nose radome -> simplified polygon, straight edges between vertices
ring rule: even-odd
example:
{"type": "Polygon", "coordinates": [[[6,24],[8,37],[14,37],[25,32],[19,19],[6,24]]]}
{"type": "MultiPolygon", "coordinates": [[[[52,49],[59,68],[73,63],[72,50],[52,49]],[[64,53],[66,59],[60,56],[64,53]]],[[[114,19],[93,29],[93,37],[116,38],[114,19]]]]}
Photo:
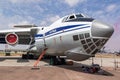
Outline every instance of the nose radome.
{"type": "Polygon", "coordinates": [[[114,30],[112,26],[100,21],[96,20],[94,20],[92,24],[91,32],[93,37],[108,37],[108,38],[113,34],[114,30]]]}

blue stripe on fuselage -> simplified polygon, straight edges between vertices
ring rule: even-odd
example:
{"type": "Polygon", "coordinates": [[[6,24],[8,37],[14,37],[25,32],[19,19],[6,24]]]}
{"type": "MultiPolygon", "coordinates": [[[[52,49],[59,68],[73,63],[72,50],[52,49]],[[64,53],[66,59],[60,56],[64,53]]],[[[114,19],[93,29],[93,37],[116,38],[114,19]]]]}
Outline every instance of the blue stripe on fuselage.
{"type": "Polygon", "coordinates": [[[60,27],[53,29],[45,33],[45,36],[49,35],[50,34],[51,34],[64,30],[77,27],[80,26],[82,26],[86,24],[81,24],[79,25],[72,25],[60,27]]]}
{"type": "MultiPolygon", "coordinates": [[[[84,26],[88,24],[80,24],[80,25],[69,25],[69,26],[58,27],[58,28],[53,29],[45,33],[45,35],[46,37],[54,36],[54,35],[60,34],[60,33],[69,32],[69,31],[78,30],[79,29],[87,28],[91,26],[84,26]],[[67,29],[71,29],[71,30],[67,30],[67,29]],[[79,28],[78,26],[80,26],[79,28]],[[83,26],[82,28],[81,26],[83,26]],[[73,29],[71,29],[72,27],[73,29]],[[63,32],[60,31],[63,31],[63,32]],[[76,27],[77,27],[77,28],[76,27]]],[[[37,34],[37,35],[35,35],[35,37],[39,37],[39,38],[42,38],[43,37],[43,34],[37,34]]]]}
{"type": "Polygon", "coordinates": [[[50,37],[55,35],[67,32],[76,30],[86,28],[91,27],[89,26],[85,26],[87,27],[76,28],[69,30],[61,32],[48,35],[45,37],[50,37]]]}
{"type": "Polygon", "coordinates": [[[43,34],[38,34],[36,35],[34,36],[36,37],[43,37],[43,34]]]}

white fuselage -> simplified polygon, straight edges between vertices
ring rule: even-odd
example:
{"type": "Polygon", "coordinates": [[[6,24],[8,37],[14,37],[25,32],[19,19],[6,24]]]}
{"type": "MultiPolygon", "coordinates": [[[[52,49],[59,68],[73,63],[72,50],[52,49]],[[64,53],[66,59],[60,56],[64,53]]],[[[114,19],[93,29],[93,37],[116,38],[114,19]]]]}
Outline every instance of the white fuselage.
{"type": "Polygon", "coordinates": [[[47,48],[47,55],[57,56],[61,56],[65,55],[69,58],[75,60],[79,60],[79,61],[87,59],[92,56],[96,56],[95,55],[104,45],[110,37],[114,31],[114,29],[109,25],[103,22],[96,20],[92,18],[89,18],[83,15],[83,17],[81,14],[77,15],[74,14],[66,17],[64,17],[55,22],[51,25],[47,27],[40,29],[35,37],[36,46],[39,53],[40,53],[44,50],[43,49],[47,48]]]}
{"type": "Polygon", "coordinates": [[[86,53],[82,47],[82,43],[81,45],[80,40],[76,41],[73,40],[73,35],[84,34],[82,33],[87,33],[91,34],[91,24],[93,23],[89,22],[67,22],[63,23],[65,22],[62,23],[62,19],[61,19],[57,21],[50,26],[48,27],[44,27],[44,29],[39,31],[37,35],[42,35],[43,33],[43,36],[37,36],[36,39],[36,45],[39,51],[41,52],[41,51],[44,47],[44,42],[45,44],[48,49],[46,54],[51,55],[60,55],[58,56],[64,55],[65,52],[72,49],[76,48],[81,47],[81,50],[79,51],[84,51],[82,52],[86,53]]]}

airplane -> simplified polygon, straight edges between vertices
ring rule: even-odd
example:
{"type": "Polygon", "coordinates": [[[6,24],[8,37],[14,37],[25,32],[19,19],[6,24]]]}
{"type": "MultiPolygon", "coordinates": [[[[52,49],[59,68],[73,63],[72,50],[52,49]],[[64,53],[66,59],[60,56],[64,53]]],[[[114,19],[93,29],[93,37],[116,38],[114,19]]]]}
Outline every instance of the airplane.
{"type": "Polygon", "coordinates": [[[74,13],[61,18],[49,26],[47,27],[38,27],[34,25],[18,25],[14,26],[16,27],[15,29],[7,30],[1,30],[0,33],[0,43],[3,44],[8,44],[14,46],[18,44],[30,45],[29,49],[26,51],[35,50],[36,52],[36,54],[41,54],[42,51],[47,48],[45,55],[49,55],[54,57],[51,58],[55,58],[54,61],[55,64],[57,60],[55,59],[60,59],[59,55],[60,56],[65,56],[70,59],[77,61],[82,61],[87,59],[91,57],[94,57],[97,52],[102,48],[112,35],[114,31],[113,27],[110,25],[101,21],[95,19],[87,16],[81,13],[77,13],[77,14],[74,13]],[[59,57],[56,57],[57,56],[59,57]]]}

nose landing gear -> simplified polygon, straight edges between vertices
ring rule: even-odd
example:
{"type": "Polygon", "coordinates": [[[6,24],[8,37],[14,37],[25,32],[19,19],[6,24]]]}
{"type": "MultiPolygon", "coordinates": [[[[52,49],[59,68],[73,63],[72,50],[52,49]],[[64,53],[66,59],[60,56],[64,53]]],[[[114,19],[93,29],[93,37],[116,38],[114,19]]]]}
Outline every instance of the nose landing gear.
{"type": "Polygon", "coordinates": [[[50,59],[50,63],[48,64],[53,65],[65,65],[66,63],[65,58],[61,58],[56,56],[52,56],[50,59]]]}

